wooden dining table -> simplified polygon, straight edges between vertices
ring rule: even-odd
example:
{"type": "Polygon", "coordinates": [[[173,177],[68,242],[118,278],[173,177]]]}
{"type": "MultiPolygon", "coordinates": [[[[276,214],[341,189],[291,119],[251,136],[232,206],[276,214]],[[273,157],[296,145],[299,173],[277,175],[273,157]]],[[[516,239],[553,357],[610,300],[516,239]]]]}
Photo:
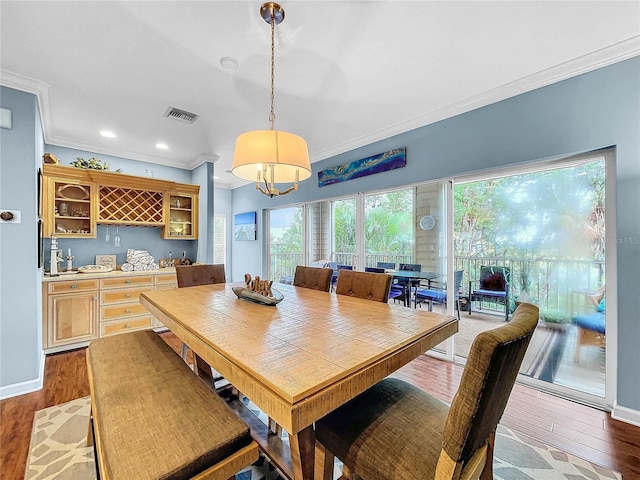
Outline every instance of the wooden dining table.
{"type": "MultiPolygon", "coordinates": [[[[313,423],[458,331],[458,324],[455,317],[425,311],[396,307],[383,303],[281,284],[273,284],[284,295],[284,299],[273,307],[237,298],[231,288],[243,283],[228,283],[141,293],[140,301],[153,315],[288,433],[291,454],[287,462],[276,464],[286,476],[295,480],[313,479],[315,439],[313,423]]],[[[262,442],[263,451],[269,443],[262,442]]]]}

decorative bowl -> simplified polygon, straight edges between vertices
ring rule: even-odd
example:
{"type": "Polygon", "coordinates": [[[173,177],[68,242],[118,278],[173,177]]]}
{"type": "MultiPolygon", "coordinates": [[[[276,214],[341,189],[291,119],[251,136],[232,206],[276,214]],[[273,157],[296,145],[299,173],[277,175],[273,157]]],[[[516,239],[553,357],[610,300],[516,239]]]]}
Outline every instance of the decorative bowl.
{"type": "Polygon", "coordinates": [[[275,297],[268,297],[260,294],[254,291],[247,289],[243,287],[232,287],[233,292],[235,293],[238,298],[248,300],[253,302],[262,304],[267,305],[276,305],[281,302],[284,298],[283,294],[272,287],[272,291],[275,297]]]}
{"type": "Polygon", "coordinates": [[[85,266],[78,267],[78,271],[82,273],[106,273],[111,271],[114,269],[110,266],[106,265],[83,265],[85,266]]]}

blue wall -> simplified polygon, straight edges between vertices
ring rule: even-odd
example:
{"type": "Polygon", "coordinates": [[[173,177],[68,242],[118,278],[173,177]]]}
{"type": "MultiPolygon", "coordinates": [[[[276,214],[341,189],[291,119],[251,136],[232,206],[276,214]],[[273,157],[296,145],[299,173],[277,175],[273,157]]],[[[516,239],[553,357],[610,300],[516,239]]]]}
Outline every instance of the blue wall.
{"type": "Polygon", "coordinates": [[[617,404],[640,412],[640,280],[640,57],[631,59],[530,92],[345,153],[313,164],[312,178],[300,184],[300,190],[281,198],[270,199],[258,193],[252,184],[232,191],[233,213],[258,210],[259,223],[258,242],[233,242],[232,278],[238,282],[246,271],[266,273],[267,257],[264,248],[264,209],[290,204],[320,200],[350,194],[392,187],[580,153],[610,146],[616,146],[617,190],[617,229],[609,245],[617,247],[618,301],[618,359],[617,404]],[[316,173],[320,170],[403,146],[407,148],[407,167],[325,187],[318,187],[316,173]]]}
{"type": "Polygon", "coordinates": [[[36,97],[32,95],[0,86],[0,107],[12,110],[12,129],[0,129],[0,208],[21,211],[21,224],[0,224],[0,397],[38,389],[41,385],[40,372],[42,366],[41,299],[41,271],[37,264],[37,240],[36,173],[41,161],[43,142],[36,97]]]}
{"type": "MultiPolygon", "coordinates": [[[[113,226],[109,227],[110,243],[105,243],[106,226],[98,226],[96,239],[73,239],[63,238],[59,239],[59,245],[62,250],[63,256],[67,255],[68,248],[72,249],[74,267],[95,263],[95,254],[116,254],[118,265],[126,262],[126,253],[128,249],[140,249],[147,250],[157,260],[169,257],[169,251],[174,257],[181,257],[183,250],[192,261],[207,261],[200,255],[199,244],[204,252],[207,248],[207,239],[205,235],[197,241],[191,240],[162,240],[162,229],[158,227],[119,227],[121,242],[119,247],[115,247],[114,238],[117,229],[113,226]]],[[[159,165],[68,148],[50,145],[45,145],[46,152],[54,154],[59,160],[61,165],[69,166],[77,157],[88,158],[95,157],[108,163],[111,171],[122,169],[122,173],[133,175],[146,176],[146,169],[153,169],[153,178],[173,181],[181,183],[200,183],[196,180],[204,180],[204,177],[194,175],[188,170],[159,165]]],[[[44,242],[45,254],[45,268],[49,270],[49,259],[50,239],[46,238],[44,242]]],[[[202,210],[202,184],[200,200],[202,210]]],[[[204,224],[200,223],[199,227],[202,232],[204,224]]],[[[208,229],[205,223],[204,232],[208,229]]]]}

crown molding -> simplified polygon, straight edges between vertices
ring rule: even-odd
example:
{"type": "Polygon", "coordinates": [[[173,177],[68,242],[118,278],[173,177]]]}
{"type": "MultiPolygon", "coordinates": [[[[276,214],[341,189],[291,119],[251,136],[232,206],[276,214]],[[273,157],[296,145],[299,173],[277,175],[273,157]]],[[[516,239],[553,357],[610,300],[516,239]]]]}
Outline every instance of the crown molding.
{"type": "Polygon", "coordinates": [[[33,94],[35,95],[37,100],[41,119],[41,123],[44,137],[46,142],[50,135],[49,129],[50,123],[50,105],[48,91],[49,93],[49,85],[39,80],[2,69],[0,69],[0,85],[33,94]]]}
{"type": "MultiPolygon", "coordinates": [[[[543,87],[640,55],[640,34],[628,39],[511,82],[459,101],[355,138],[330,148],[311,154],[311,161],[315,162],[328,158],[443,120],[543,87]]],[[[99,153],[168,166],[192,170],[206,161],[216,162],[219,158],[216,154],[202,154],[195,158],[180,165],[162,158],[131,151],[114,149],[109,150],[84,142],[52,135],[50,124],[49,86],[44,82],[0,69],[0,84],[36,95],[41,115],[44,139],[47,144],[99,153]]],[[[230,185],[231,189],[245,185],[243,181],[241,185],[230,185]]]]}
{"type": "Polygon", "coordinates": [[[311,157],[312,162],[323,160],[391,137],[418,128],[440,121],[528,92],[613,64],[635,57],[640,55],[640,34],[628,39],[519,79],[443,107],[429,111],[417,116],[398,123],[342,143],[333,147],[319,152],[315,152],[311,157]]]}

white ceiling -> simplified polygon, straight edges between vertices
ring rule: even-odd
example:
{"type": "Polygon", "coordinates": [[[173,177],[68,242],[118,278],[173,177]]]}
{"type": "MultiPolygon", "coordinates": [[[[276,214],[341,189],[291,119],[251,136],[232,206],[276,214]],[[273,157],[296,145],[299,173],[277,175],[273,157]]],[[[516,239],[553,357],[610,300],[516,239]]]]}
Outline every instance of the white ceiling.
{"type": "MultiPolygon", "coordinates": [[[[287,17],[276,29],[276,129],[290,131],[307,139],[312,162],[439,120],[640,54],[640,1],[632,1],[300,1],[281,1],[287,17]]],[[[259,16],[260,1],[0,1],[1,28],[0,61],[2,85],[39,94],[46,143],[190,169],[207,160],[216,160],[217,185],[233,187],[247,183],[230,175],[235,138],[244,131],[269,128],[270,26],[259,16]],[[193,126],[166,118],[162,115],[170,105],[201,115],[193,126]],[[220,65],[221,57],[233,57],[239,63],[237,70],[227,70],[220,65]],[[103,138],[98,133],[105,128],[118,134],[116,139],[103,138]],[[165,152],[154,148],[158,141],[170,146],[165,152]]]]}

